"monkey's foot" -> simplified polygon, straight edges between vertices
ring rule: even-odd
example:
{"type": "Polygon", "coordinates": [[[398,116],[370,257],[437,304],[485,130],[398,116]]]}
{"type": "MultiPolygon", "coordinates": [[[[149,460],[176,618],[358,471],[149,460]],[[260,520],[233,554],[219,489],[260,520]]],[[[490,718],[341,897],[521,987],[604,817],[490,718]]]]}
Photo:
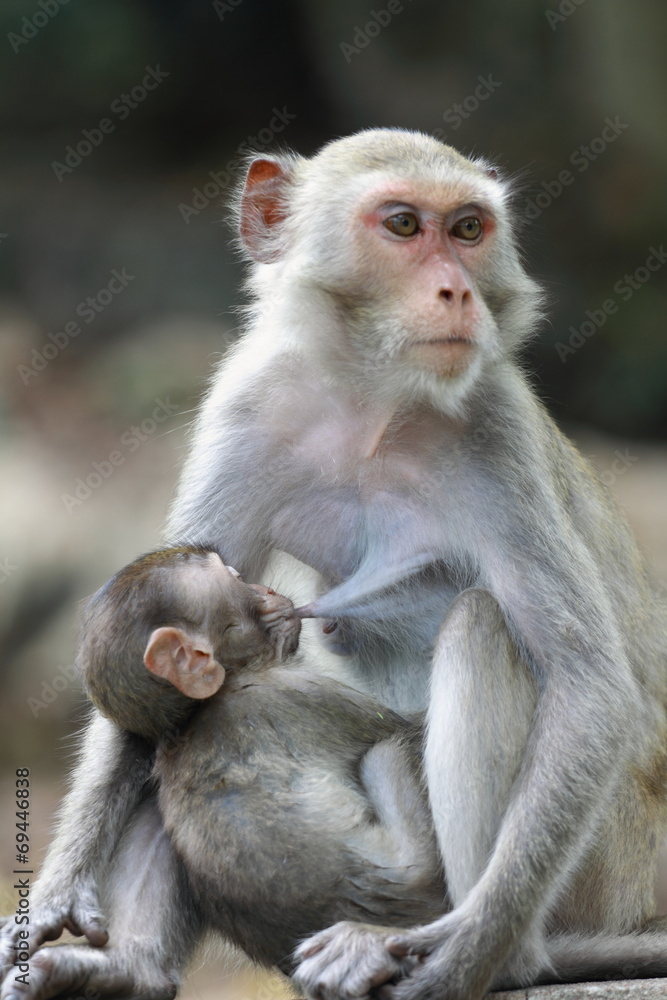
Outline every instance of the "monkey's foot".
{"type": "Polygon", "coordinates": [[[302,991],[304,996],[313,1000],[354,1000],[368,996],[371,991],[385,984],[397,982],[408,974],[420,961],[418,957],[406,956],[398,959],[388,951],[385,942],[389,936],[396,933],[396,929],[343,921],[311,937],[296,950],[294,957],[299,964],[292,977],[296,987],[302,991]]]}
{"type": "Polygon", "coordinates": [[[11,969],[15,961],[24,961],[27,955],[32,955],[44,942],[58,939],[66,929],[76,936],[85,936],[90,944],[99,947],[107,943],[108,937],[104,918],[100,910],[95,889],[84,883],[77,885],[68,896],[63,896],[50,903],[43,902],[34,906],[29,925],[17,925],[13,917],[0,919],[0,982],[11,969]]]}
{"type": "MultiPolygon", "coordinates": [[[[385,945],[392,956],[399,960],[418,959],[407,976],[394,984],[388,982],[375,992],[378,1000],[482,1000],[498,973],[501,956],[495,957],[483,935],[479,921],[459,910],[446,915],[433,923],[404,932],[394,932],[385,939],[385,945]]],[[[503,981],[507,978],[507,989],[520,984],[514,980],[531,981],[528,968],[531,949],[527,948],[525,953],[518,956],[502,970],[503,981]],[[517,978],[516,971],[519,967],[521,972],[517,978]]]]}
{"type": "Polygon", "coordinates": [[[293,976],[295,984],[309,1000],[358,1000],[371,996],[380,1000],[481,1000],[490,985],[494,969],[490,961],[484,961],[484,948],[472,922],[450,914],[430,925],[405,931],[384,927],[341,922],[309,939],[295,952],[295,959],[300,963],[293,976]]]}
{"type": "Polygon", "coordinates": [[[549,963],[542,936],[526,937],[508,957],[499,949],[490,948],[483,921],[461,907],[429,924],[406,931],[394,932],[385,938],[385,945],[392,956],[403,961],[410,957],[417,960],[408,975],[400,981],[383,985],[375,994],[378,1000],[482,1000],[489,988],[511,990],[535,981],[541,968],[549,967],[549,963]]]}
{"type": "Polygon", "coordinates": [[[154,967],[154,963],[147,965],[146,956],[140,956],[129,950],[122,953],[112,948],[94,949],[84,945],[64,945],[40,949],[26,965],[12,967],[4,980],[0,1000],[50,1000],[82,995],[98,998],[123,998],[127,1000],[174,1000],[179,984],[154,967]]]}

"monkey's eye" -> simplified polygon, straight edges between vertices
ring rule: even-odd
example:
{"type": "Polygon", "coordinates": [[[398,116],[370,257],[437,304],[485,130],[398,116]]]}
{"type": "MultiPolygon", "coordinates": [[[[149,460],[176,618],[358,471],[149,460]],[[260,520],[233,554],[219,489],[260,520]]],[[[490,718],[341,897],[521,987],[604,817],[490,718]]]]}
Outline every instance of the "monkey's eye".
{"type": "Polygon", "coordinates": [[[480,219],[473,216],[459,219],[453,226],[451,231],[452,235],[458,239],[471,242],[476,240],[481,236],[483,227],[480,219]]]}
{"type": "Polygon", "coordinates": [[[420,231],[418,220],[414,214],[406,212],[398,214],[387,219],[382,223],[386,228],[395,234],[404,237],[409,237],[420,231]]]}

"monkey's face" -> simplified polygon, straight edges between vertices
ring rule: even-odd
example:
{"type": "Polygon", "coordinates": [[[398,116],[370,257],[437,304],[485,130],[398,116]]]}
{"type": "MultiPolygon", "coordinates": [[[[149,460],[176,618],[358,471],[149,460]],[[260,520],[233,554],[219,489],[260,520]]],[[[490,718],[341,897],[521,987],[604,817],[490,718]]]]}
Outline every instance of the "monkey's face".
{"type": "Polygon", "coordinates": [[[211,553],[206,563],[198,570],[203,575],[198,584],[203,588],[208,628],[216,658],[226,669],[231,669],[263,664],[275,660],[281,660],[294,653],[298,645],[301,623],[290,600],[262,586],[245,584],[236,571],[225,565],[217,554],[211,553]]]}
{"type": "Polygon", "coordinates": [[[507,187],[486,164],[473,162],[428,136],[396,130],[372,130],[332,143],[311,160],[256,159],[250,168],[242,200],[241,236],[254,259],[270,263],[270,271],[261,272],[265,285],[274,274],[283,295],[292,281],[331,294],[336,315],[342,318],[338,331],[319,320],[315,329],[301,323],[312,344],[320,329],[330,352],[332,339],[347,370],[367,377],[379,392],[392,397],[427,395],[446,407],[464,396],[485,364],[493,363],[531,331],[538,313],[539,291],[521,266],[511,230],[507,187]]]}
{"type": "Polygon", "coordinates": [[[463,374],[473,363],[479,352],[496,346],[497,327],[478,287],[477,276],[492,252],[496,222],[491,206],[464,198],[467,192],[443,192],[424,185],[393,180],[381,182],[363,194],[355,208],[353,233],[356,259],[369,262],[356,277],[358,295],[367,300],[373,329],[381,317],[393,319],[384,343],[376,346],[402,364],[449,380],[463,374]]]}

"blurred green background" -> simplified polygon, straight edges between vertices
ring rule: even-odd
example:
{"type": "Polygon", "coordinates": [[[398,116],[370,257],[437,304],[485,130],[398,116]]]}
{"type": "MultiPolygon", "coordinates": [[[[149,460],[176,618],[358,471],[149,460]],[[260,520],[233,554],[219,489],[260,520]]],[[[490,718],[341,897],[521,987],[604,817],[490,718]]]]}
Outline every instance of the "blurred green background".
{"type": "Polygon", "coordinates": [[[667,575],[666,528],[667,337],[665,331],[667,212],[666,7],[662,0],[470,0],[466,3],[443,0],[339,0],[4,0],[0,13],[0,351],[0,457],[0,632],[3,697],[0,706],[0,765],[5,775],[26,764],[43,787],[34,808],[46,816],[59,789],[83,710],[71,668],[75,604],[124,562],[155,544],[186,444],[187,426],[213,362],[234,336],[241,270],[225,227],[225,197],[238,178],[238,152],[292,146],[306,155],[331,138],[371,125],[421,128],[469,153],[483,154],[515,178],[526,262],[550,293],[549,319],[525,356],[539,391],[556,416],[568,425],[628,507],[660,575],[667,575]]]}

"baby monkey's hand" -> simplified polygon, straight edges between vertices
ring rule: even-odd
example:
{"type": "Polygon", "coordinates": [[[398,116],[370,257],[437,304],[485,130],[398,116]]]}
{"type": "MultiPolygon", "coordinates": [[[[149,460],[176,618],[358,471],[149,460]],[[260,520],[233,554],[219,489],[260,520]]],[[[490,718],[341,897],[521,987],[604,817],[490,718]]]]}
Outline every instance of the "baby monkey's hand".
{"type": "Polygon", "coordinates": [[[301,620],[297,615],[293,604],[289,599],[264,586],[257,584],[250,584],[251,589],[255,591],[261,598],[259,609],[262,626],[266,629],[269,640],[274,649],[276,658],[282,660],[294,653],[298,646],[301,624],[301,620]]]}

